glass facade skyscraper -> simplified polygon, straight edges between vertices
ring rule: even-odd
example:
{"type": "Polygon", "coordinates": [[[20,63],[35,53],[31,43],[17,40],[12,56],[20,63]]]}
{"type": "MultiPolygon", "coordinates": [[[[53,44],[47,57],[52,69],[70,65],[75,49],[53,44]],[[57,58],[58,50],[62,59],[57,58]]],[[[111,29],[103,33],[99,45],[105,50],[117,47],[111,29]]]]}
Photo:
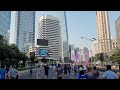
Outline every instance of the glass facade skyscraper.
{"type": "Polygon", "coordinates": [[[10,30],[10,26],[11,16],[11,11],[0,11],[0,34],[3,35],[6,40],[8,40],[7,35],[8,37],[8,30],[10,30]]]}
{"type": "Polygon", "coordinates": [[[17,11],[16,14],[16,44],[21,52],[28,52],[29,51],[29,47],[32,46],[34,46],[35,40],[35,11],[17,11]]]}
{"type": "MultiPolygon", "coordinates": [[[[68,57],[69,52],[68,41],[68,32],[67,28],[66,15],[65,11],[37,11],[36,14],[36,22],[39,22],[39,18],[44,15],[51,15],[58,18],[60,22],[61,30],[61,36],[62,44],[61,42],[62,46],[62,51],[60,52],[62,55],[61,57],[63,61],[64,59],[64,57],[68,57]]],[[[38,29],[39,25],[40,24],[36,24],[36,29],[37,29],[38,29]]],[[[38,34],[37,33],[39,32],[36,32],[37,36],[38,34]]],[[[38,31],[38,30],[35,30],[37,31],[38,31]]]]}

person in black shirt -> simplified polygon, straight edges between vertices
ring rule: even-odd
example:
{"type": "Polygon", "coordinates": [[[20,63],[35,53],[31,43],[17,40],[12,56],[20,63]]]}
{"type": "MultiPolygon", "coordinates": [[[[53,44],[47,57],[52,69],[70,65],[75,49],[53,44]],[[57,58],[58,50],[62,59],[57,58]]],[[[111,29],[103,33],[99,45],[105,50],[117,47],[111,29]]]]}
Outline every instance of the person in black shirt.
{"type": "Polygon", "coordinates": [[[47,66],[46,64],[44,68],[45,72],[45,79],[48,78],[48,74],[49,70],[48,63],[47,66]]]}
{"type": "Polygon", "coordinates": [[[9,66],[6,67],[7,73],[6,78],[9,79],[8,70],[9,72],[9,66]]]}
{"type": "Polygon", "coordinates": [[[65,63],[64,68],[64,76],[66,79],[67,75],[67,67],[65,63]]]}
{"type": "Polygon", "coordinates": [[[30,76],[32,76],[32,71],[33,73],[32,66],[31,64],[30,71],[30,76]]]}
{"type": "MultiPolygon", "coordinates": [[[[16,76],[16,79],[18,79],[18,73],[16,76]]],[[[15,66],[15,70],[16,68],[18,70],[17,66],[15,66]]]]}
{"type": "Polygon", "coordinates": [[[68,70],[70,76],[71,71],[71,67],[72,66],[68,65],[68,70]]]}
{"type": "Polygon", "coordinates": [[[75,64],[74,69],[74,73],[76,76],[77,72],[77,66],[75,64]]]}

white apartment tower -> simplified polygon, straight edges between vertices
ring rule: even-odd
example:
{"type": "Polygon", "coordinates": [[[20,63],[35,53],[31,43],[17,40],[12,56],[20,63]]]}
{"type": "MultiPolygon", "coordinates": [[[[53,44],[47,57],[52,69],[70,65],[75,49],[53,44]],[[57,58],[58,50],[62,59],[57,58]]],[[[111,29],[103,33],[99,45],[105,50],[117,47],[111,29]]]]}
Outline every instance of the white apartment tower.
{"type": "Polygon", "coordinates": [[[97,26],[98,40],[98,49],[99,53],[106,53],[110,51],[111,51],[111,45],[110,30],[109,23],[108,12],[106,11],[96,11],[96,16],[97,26]]]}
{"type": "Polygon", "coordinates": [[[95,54],[99,53],[98,48],[98,41],[96,40],[97,41],[93,41],[92,45],[92,49],[93,55],[91,56],[95,56],[95,54]]]}
{"type": "Polygon", "coordinates": [[[39,33],[38,38],[40,39],[44,39],[48,40],[48,45],[51,49],[52,47],[53,54],[53,58],[55,58],[59,60],[61,56],[62,47],[61,46],[61,31],[59,19],[53,16],[49,15],[44,15],[40,18],[39,25],[39,33]]]}

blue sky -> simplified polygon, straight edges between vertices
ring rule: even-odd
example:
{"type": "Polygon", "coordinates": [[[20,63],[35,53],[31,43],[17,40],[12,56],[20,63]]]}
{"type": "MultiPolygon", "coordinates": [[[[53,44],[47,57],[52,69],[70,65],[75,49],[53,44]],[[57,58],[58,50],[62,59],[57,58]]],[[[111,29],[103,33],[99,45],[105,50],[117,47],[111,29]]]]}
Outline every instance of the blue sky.
{"type": "MultiPolygon", "coordinates": [[[[80,38],[82,36],[90,39],[91,38],[97,38],[96,20],[96,12],[94,11],[68,11],[66,12],[67,20],[68,31],[69,39],[69,44],[75,44],[76,47],[82,47],[84,46],[89,48],[90,50],[91,46],[91,42],[80,38]]],[[[116,36],[115,29],[115,21],[118,17],[119,15],[120,17],[120,11],[109,11],[109,16],[110,26],[111,36],[114,37],[116,36]]],[[[14,38],[15,22],[15,12],[12,12],[11,26],[10,37],[10,43],[14,43],[14,38]]],[[[35,40],[37,37],[37,32],[38,32],[36,28],[36,33],[35,37],[36,35],[35,40]]]]}

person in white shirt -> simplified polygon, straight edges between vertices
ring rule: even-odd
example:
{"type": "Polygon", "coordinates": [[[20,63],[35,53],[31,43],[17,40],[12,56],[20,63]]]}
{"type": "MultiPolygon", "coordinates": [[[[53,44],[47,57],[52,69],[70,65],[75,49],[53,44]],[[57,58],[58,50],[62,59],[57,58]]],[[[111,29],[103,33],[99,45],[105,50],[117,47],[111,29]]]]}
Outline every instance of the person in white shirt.
{"type": "Polygon", "coordinates": [[[84,70],[86,73],[86,65],[84,65],[84,70]]]}
{"type": "Polygon", "coordinates": [[[83,70],[84,70],[83,66],[81,65],[79,68],[79,72],[83,70]]]}
{"type": "Polygon", "coordinates": [[[104,72],[102,78],[105,79],[118,79],[118,77],[116,73],[111,70],[111,65],[107,65],[107,71],[104,72]]]}
{"type": "Polygon", "coordinates": [[[37,79],[40,79],[40,74],[41,68],[40,70],[40,65],[38,65],[37,70],[37,79]]]}
{"type": "Polygon", "coordinates": [[[56,70],[56,66],[54,64],[53,66],[53,70],[56,70]]]}

